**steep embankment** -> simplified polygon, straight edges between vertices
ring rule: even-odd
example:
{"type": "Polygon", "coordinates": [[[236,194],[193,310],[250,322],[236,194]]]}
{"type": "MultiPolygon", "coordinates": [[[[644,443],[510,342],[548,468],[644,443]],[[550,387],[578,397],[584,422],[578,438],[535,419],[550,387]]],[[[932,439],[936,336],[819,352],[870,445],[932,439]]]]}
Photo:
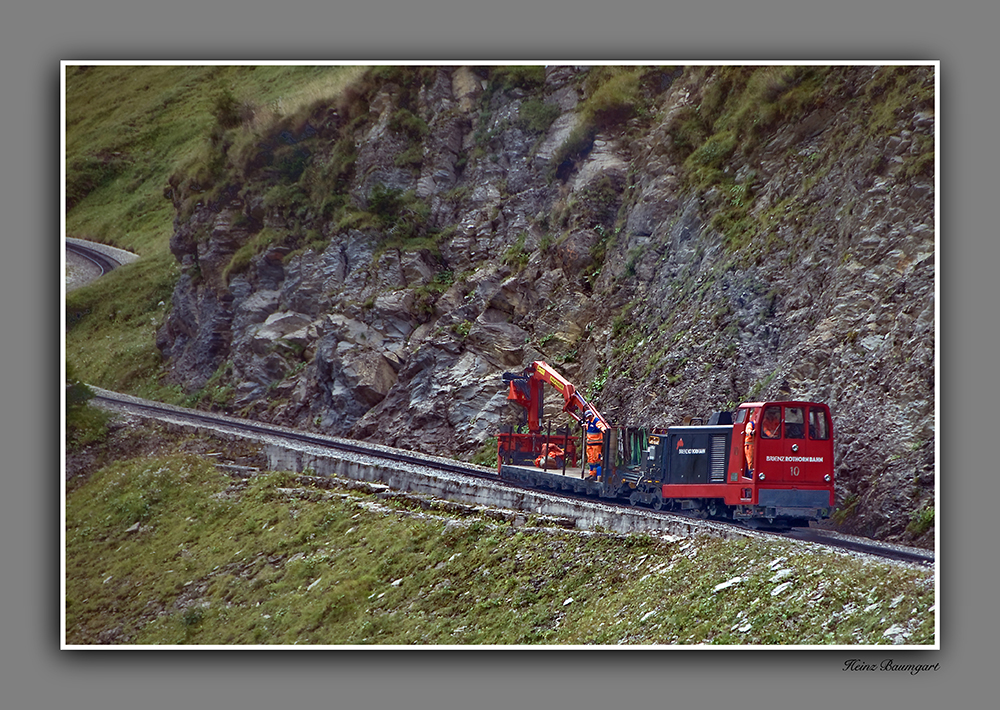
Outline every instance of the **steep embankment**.
{"type": "Polygon", "coordinates": [[[156,337],[172,379],[210,404],[253,416],[429,452],[469,456],[516,413],[506,407],[499,374],[545,358],[590,392],[608,417],[623,423],[667,424],[753,399],[792,397],[830,402],[835,417],[841,522],[848,529],[878,536],[931,539],[929,530],[906,525],[930,520],[934,486],[934,76],[932,67],[382,68],[356,82],[336,100],[321,101],[258,136],[221,117],[202,159],[175,175],[167,192],[178,211],[170,247],[183,267],[168,318],[156,337]]]}

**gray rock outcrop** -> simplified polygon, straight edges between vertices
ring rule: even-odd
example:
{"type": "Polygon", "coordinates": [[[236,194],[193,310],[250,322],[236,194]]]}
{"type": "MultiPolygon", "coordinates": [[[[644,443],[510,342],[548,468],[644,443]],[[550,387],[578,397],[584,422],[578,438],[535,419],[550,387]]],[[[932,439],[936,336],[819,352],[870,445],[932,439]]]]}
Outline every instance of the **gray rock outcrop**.
{"type": "Polygon", "coordinates": [[[746,72],[744,85],[712,67],[645,71],[636,91],[644,110],[605,109],[596,69],[555,66],[533,76],[475,67],[418,68],[372,89],[353,124],[304,132],[283,150],[308,151],[295,204],[275,204],[274,171],[245,169],[220,199],[185,213],[177,189],[178,218],[171,246],[183,269],[168,320],[156,338],[173,380],[192,393],[210,382],[232,387],[230,409],[286,424],[375,440],[426,452],[467,457],[519,413],[506,404],[500,374],[544,358],[592,395],[607,417],[622,424],[665,425],[756,399],[791,398],[825,400],[834,411],[843,528],[886,537],[903,536],[907,521],[933,496],[935,423],[935,286],[934,115],[925,98],[933,80],[932,67],[863,67],[746,72]],[[357,150],[341,179],[337,212],[323,211],[330,194],[316,187],[327,166],[337,164],[345,139],[357,150]],[[739,104],[745,86],[765,86],[756,104],[739,104]],[[738,111],[758,111],[756,123],[738,124],[738,111]],[[236,267],[247,244],[259,244],[243,267],[236,267]]]}

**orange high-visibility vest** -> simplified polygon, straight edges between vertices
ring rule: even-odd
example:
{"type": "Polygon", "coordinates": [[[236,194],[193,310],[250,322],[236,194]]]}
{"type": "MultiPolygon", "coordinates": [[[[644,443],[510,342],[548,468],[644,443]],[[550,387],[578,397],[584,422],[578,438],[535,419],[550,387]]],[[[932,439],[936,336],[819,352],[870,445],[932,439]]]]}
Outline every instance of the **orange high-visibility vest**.
{"type": "Polygon", "coordinates": [[[603,433],[592,433],[588,432],[587,437],[587,457],[588,463],[596,464],[601,462],[603,443],[603,433]]]}
{"type": "Polygon", "coordinates": [[[745,442],[744,446],[745,450],[745,457],[747,462],[748,470],[752,472],[754,468],[755,448],[753,439],[755,431],[755,426],[752,420],[748,420],[745,430],[745,442]]]}

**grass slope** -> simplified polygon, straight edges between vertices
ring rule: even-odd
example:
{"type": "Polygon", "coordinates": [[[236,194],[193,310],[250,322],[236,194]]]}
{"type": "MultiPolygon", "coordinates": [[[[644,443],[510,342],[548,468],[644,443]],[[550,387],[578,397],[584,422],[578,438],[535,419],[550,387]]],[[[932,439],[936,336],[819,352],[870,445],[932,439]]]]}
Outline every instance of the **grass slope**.
{"type": "Polygon", "coordinates": [[[67,296],[66,352],[83,380],[99,386],[177,401],[179,394],[158,387],[160,357],[153,335],[166,313],[179,270],[168,248],[176,210],[164,191],[172,174],[206,154],[213,130],[230,104],[246,119],[238,131],[249,141],[283,116],[294,114],[319,99],[335,97],[364,67],[306,66],[67,66],[65,72],[65,99],[66,235],[106,243],[138,253],[143,259],[67,296]]]}
{"type": "MultiPolygon", "coordinates": [[[[436,500],[400,496],[345,480],[333,480],[333,488],[319,487],[312,478],[271,472],[246,480],[229,477],[203,456],[185,454],[120,459],[70,483],[66,507],[66,643],[75,644],[537,645],[758,644],[932,644],[934,635],[934,586],[932,573],[774,541],[695,538],[677,540],[564,530],[436,500]]],[[[139,430],[134,440],[150,440],[149,433],[139,430]]]]}

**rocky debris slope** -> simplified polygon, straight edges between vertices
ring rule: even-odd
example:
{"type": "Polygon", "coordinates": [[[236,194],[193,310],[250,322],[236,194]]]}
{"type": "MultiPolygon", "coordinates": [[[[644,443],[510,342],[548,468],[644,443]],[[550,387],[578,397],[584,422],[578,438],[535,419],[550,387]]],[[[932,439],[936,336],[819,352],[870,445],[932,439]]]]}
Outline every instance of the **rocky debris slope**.
{"type": "Polygon", "coordinates": [[[758,399],[794,397],[828,402],[834,412],[842,528],[877,536],[929,540],[932,532],[904,530],[934,498],[935,259],[933,67],[741,67],[738,68],[481,67],[381,68],[336,101],[320,104],[251,141],[215,141],[221,171],[175,176],[168,191],[178,210],[171,248],[183,267],[168,319],[156,338],[173,380],[216,406],[259,418],[434,453],[468,457],[519,414],[506,404],[500,374],[544,358],[591,394],[608,418],[624,424],[667,424],[758,399]]]}

